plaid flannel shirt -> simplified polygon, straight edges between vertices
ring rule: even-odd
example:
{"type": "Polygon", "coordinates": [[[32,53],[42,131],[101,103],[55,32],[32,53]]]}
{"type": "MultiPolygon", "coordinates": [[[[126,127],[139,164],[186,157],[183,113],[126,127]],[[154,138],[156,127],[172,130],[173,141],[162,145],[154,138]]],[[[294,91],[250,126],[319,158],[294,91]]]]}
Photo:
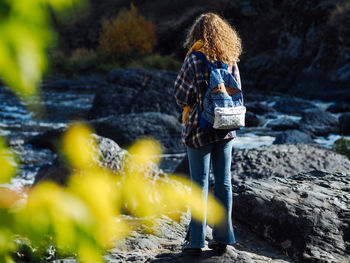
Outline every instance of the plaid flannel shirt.
{"type": "MultiPolygon", "coordinates": [[[[198,102],[200,109],[203,109],[202,104],[206,86],[207,87],[210,73],[208,68],[195,54],[190,54],[185,58],[184,63],[176,79],[174,86],[175,89],[174,94],[178,105],[182,107],[190,106],[189,114],[182,130],[182,142],[187,146],[193,148],[198,148],[217,141],[234,138],[236,137],[236,131],[222,131],[218,130],[208,131],[203,130],[199,125],[199,121],[197,107],[198,102]]],[[[236,63],[233,67],[229,67],[229,70],[234,73],[234,76],[241,87],[239,72],[237,64],[236,63]]]]}

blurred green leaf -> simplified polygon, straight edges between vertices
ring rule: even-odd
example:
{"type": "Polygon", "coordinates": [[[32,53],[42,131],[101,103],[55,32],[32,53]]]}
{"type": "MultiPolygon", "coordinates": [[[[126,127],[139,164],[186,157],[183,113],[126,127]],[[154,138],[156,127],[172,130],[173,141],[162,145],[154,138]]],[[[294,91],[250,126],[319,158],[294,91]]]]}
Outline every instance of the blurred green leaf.
{"type": "MultiPolygon", "coordinates": [[[[148,217],[145,222],[152,222],[152,217],[171,211],[186,209],[189,204],[193,210],[193,216],[199,218],[204,205],[200,192],[193,188],[191,195],[186,187],[174,187],[177,182],[157,183],[147,178],[144,173],[151,163],[155,156],[159,156],[161,147],[155,140],[141,140],[129,149],[133,157],[125,158],[124,173],[117,175],[95,164],[97,143],[91,141],[91,129],[82,125],[74,125],[66,132],[63,142],[65,153],[70,164],[75,169],[67,187],[63,188],[53,183],[42,182],[21,194],[0,186],[0,262],[14,262],[11,258],[18,247],[14,241],[19,236],[28,238],[33,247],[47,247],[43,242],[54,244],[57,248],[74,253],[83,262],[103,262],[102,252],[124,237],[133,227],[121,216],[122,208],[126,208],[136,216],[148,217]],[[26,196],[26,202],[20,202],[26,196]]],[[[75,0],[0,0],[0,76],[5,84],[25,101],[38,95],[38,85],[48,64],[46,54],[48,46],[55,40],[55,35],[49,26],[49,14],[52,10],[60,11],[81,1],[75,0]]],[[[7,183],[15,173],[17,165],[15,156],[0,138],[0,183],[7,183]]],[[[214,201],[209,200],[208,210],[217,217],[208,217],[209,222],[219,221],[222,208],[214,201]]],[[[25,257],[17,250],[16,255],[26,261],[25,257]]],[[[134,7],[134,17],[138,13],[134,7]]],[[[27,254],[31,257],[30,249],[27,254]]]]}
{"type": "Polygon", "coordinates": [[[46,50],[51,41],[55,38],[54,34],[49,25],[48,4],[57,11],[71,6],[80,0],[21,0],[11,1],[1,0],[0,3],[0,38],[0,76],[4,82],[20,96],[26,100],[37,94],[37,87],[47,66],[46,50]]]}
{"type": "Polygon", "coordinates": [[[4,183],[8,183],[10,180],[15,174],[17,165],[16,162],[16,158],[14,154],[7,148],[1,137],[0,138],[0,168],[1,166],[0,175],[0,184],[4,183]]]}

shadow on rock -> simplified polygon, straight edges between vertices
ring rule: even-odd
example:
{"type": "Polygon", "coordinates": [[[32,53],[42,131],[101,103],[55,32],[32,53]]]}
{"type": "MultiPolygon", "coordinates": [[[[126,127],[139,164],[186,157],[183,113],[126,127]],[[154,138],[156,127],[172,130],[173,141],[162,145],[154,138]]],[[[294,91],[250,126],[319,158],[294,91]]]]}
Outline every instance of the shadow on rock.
{"type": "Polygon", "coordinates": [[[237,253],[237,251],[232,247],[230,245],[224,253],[212,250],[204,250],[201,255],[196,257],[192,256],[185,255],[181,253],[163,253],[158,255],[152,260],[149,262],[156,263],[170,262],[189,263],[193,262],[220,263],[232,262],[243,263],[253,263],[252,258],[247,255],[241,253],[237,253]]]}

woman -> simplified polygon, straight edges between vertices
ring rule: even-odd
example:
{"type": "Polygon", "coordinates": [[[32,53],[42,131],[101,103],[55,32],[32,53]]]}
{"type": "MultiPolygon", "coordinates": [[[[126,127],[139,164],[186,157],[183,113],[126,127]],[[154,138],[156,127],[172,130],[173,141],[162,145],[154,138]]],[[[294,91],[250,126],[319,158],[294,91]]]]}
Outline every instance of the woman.
{"type": "MultiPolygon", "coordinates": [[[[209,248],[225,251],[227,245],[235,242],[231,216],[232,206],[231,173],[230,174],[232,146],[233,140],[236,136],[235,131],[221,131],[217,130],[207,131],[200,127],[197,109],[197,103],[202,110],[203,97],[209,78],[209,69],[192,51],[202,51],[209,62],[219,61],[229,65],[229,70],[234,76],[240,86],[240,78],[237,63],[242,50],[241,41],[236,31],[221,17],[213,13],[206,13],[197,18],[188,33],[184,46],[190,49],[175,82],[175,97],[178,105],[184,107],[183,116],[184,127],[182,133],[182,141],[187,148],[190,169],[191,181],[196,183],[202,188],[203,198],[207,201],[210,164],[211,162],[215,180],[214,194],[226,209],[225,217],[221,224],[213,226],[213,240],[208,244],[209,248]]],[[[183,253],[200,254],[202,249],[205,245],[206,211],[203,211],[203,220],[199,222],[193,219],[191,220],[183,249],[183,253]]]]}

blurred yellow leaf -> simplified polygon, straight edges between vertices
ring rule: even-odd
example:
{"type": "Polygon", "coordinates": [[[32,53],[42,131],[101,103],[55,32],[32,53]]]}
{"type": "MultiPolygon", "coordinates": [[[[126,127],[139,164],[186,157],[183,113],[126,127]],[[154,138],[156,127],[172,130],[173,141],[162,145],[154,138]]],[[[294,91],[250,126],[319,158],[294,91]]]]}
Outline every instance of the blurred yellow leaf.
{"type": "Polygon", "coordinates": [[[22,226],[22,231],[29,235],[29,236],[33,242],[40,243],[43,236],[49,234],[53,236],[59,246],[73,246],[77,242],[76,227],[82,230],[90,230],[93,226],[93,221],[91,213],[85,204],[79,199],[64,189],[51,182],[43,182],[32,189],[28,194],[28,199],[25,207],[16,214],[18,224],[22,226]]]}
{"type": "Polygon", "coordinates": [[[101,257],[102,251],[101,251],[95,246],[93,246],[89,243],[91,242],[84,242],[84,241],[80,244],[78,256],[82,262],[87,263],[97,263],[101,262],[101,263],[105,262],[103,258],[101,257]]]}
{"type": "Polygon", "coordinates": [[[12,207],[14,203],[20,199],[20,195],[17,193],[9,189],[4,187],[0,187],[0,209],[3,208],[8,208],[12,207]]]}
{"type": "MultiPolygon", "coordinates": [[[[172,176],[171,178],[176,181],[180,183],[180,187],[187,187],[182,190],[181,195],[177,194],[180,192],[172,193],[170,189],[167,195],[170,197],[175,194],[179,200],[179,196],[183,199],[181,201],[190,207],[192,216],[198,220],[202,220],[203,211],[207,211],[207,222],[210,224],[218,223],[222,219],[225,212],[223,207],[214,197],[211,193],[208,193],[207,201],[204,199],[202,189],[196,184],[191,182],[185,178],[181,177],[172,176]],[[189,192],[189,188],[191,189],[189,192]]],[[[172,201],[168,199],[169,204],[172,201]]]]}
{"type": "Polygon", "coordinates": [[[155,140],[151,138],[144,138],[146,139],[141,139],[135,142],[128,150],[131,155],[131,161],[133,165],[140,166],[145,166],[149,164],[149,162],[159,163],[160,159],[159,155],[160,156],[162,152],[160,144],[155,140]]]}
{"type": "Polygon", "coordinates": [[[72,167],[75,168],[84,170],[94,165],[94,157],[98,155],[95,151],[96,147],[91,136],[91,130],[87,126],[80,124],[73,124],[68,130],[64,136],[63,141],[63,148],[64,152],[72,167]]]}
{"type": "Polygon", "coordinates": [[[141,218],[150,216],[155,215],[155,207],[156,209],[155,203],[152,203],[152,197],[157,189],[153,189],[152,185],[145,177],[137,175],[128,175],[123,183],[123,200],[126,208],[136,216],[141,218]]]}
{"type": "Polygon", "coordinates": [[[70,192],[81,199],[88,207],[94,216],[96,225],[93,234],[101,245],[107,244],[111,241],[115,241],[117,239],[121,239],[130,230],[124,222],[115,220],[120,216],[121,204],[121,190],[115,177],[107,172],[99,169],[92,169],[90,170],[75,174],[70,180],[68,186],[70,192]]]}
{"type": "Polygon", "coordinates": [[[74,4],[84,2],[81,0],[43,0],[41,1],[45,1],[50,4],[53,8],[57,10],[61,10],[65,8],[74,6],[74,4]]]}

